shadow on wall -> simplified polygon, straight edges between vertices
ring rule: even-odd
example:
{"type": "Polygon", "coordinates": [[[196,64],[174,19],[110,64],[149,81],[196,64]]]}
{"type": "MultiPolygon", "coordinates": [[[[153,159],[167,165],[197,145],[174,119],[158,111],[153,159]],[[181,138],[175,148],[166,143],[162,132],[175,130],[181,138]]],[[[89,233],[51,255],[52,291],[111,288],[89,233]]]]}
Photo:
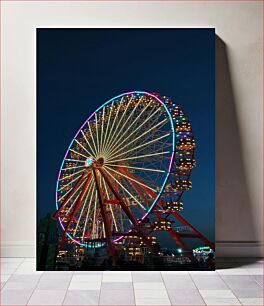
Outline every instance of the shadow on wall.
{"type": "Polygon", "coordinates": [[[231,242],[256,242],[256,235],[253,216],[253,206],[250,197],[245,168],[244,159],[242,151],[242,136],[239,130],[237,114],[237,109],[239,102],[235,98],[232,86],[232,81],[229,67],[228,56],[228,46],[216,35],[215,45],[216,47],[216,139],[216,241],[220,244],[231,242]]]}

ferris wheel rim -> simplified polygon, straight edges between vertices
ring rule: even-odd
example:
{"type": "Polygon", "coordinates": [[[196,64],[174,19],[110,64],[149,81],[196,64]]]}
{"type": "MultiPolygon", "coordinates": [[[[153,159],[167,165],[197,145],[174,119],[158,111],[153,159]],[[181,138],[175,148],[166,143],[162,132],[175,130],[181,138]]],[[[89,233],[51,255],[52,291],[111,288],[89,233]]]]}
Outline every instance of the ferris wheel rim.
{"type": "MultiPolygon", "coordinates": [[[[83,124],[79,129],[74,136],[67,149],[62,161],[58,175],[57,179],[56,188],[56,194],[55,198],[56,202],[56,210],[58,210],[58,193],[59,179],[61,175],[61,172],[67,156],[74,141],[79,134],[83,128],[96,113],[100,111],[104,107],[108,104],[121,97],[129,95],[138,94],[146,95],[153,98],[161,104],[164,108],[168,116],[170,123],[172,140],[170,160],[168,170],[159,192],[156,197],[153,201],[151,205],[143,216],[138,222],[139,224],[148,216],[155,206],[160,197],[169,178],[173,164],[175,156],[175,133],[176,135],[173,119],[171,114],[165,102],[160,99],[157,95],[144,91],[139,91],[131,91],[120,94],[110,99],[103,104],[98,108],[85,120],[83,124]]],[[[66,231],[66,235],[73,241],[80,246],[89,247],[87,243],[83,243],[77,240],[70,234],[66,231]]],[[[58,218],[61,227],[65,232],[65,227],[62,222],[61,217],[58,218]]],[[[113,240],[115,242],[120,240],[124,237],[121,236],[113,240]]],[[[132,230],[128,230],[128,233],[132,231],[132,230]]]]}

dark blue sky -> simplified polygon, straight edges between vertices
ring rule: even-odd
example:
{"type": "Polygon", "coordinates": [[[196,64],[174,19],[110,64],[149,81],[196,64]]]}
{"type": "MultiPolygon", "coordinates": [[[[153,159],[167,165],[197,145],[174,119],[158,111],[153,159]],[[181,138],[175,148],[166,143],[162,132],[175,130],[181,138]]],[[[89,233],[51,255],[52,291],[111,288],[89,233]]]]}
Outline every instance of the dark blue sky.
{"type": "Polygon", "coordinates": [[[155,91],[172,98],[177,104],[181,105],[188,115],[192,125],[197,146],[196,153],[197,166],[192,172],[193,189],[185,193],[183,197],[184,207],[183,216],[206,235],[210,240],[214,240],[215,206],[215,146],[214,142],[215,134],[215,80],[214,59],[215,37],[214,29],[37,29],[37,208],[38,218],[43,217],[48,212],[53,213],[55,209],[55,192],[57,175],[66,150],[76,132],[91,113],[109,99],[123,92],[138,90],[151,92],[155,91]]]}

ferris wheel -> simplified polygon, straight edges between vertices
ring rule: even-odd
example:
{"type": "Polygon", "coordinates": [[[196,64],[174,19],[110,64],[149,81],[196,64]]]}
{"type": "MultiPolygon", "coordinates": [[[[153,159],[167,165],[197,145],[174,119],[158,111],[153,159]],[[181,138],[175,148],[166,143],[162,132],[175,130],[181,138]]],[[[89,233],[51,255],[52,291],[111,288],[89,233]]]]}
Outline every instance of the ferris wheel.
{"type": "Polygon", "coordinates": [[[194,154],[195,145],[190,124],[180,107],[176,105],[168,97],[161,97],[157,94],[140,91],[134,91],[119,95],[106,102],[93,113],[88,118],[74,136],[63,159],[58,176],[56,190],[56,211],[53,218],[58,218],[63,231],[62,244],[67,236],[74,242],[82,246],[90,246],[97,247],[106,244],[110,252],[114,253],[115,244],[129,233],[137,232],[145,244],[152,248],[148,235],[142,225],[151,217],[155,216],[156,220],[151,227],[151,231],[163,229],[169,231],[177,241],[182,241],[176,231],[172,231],[170,218],[172,214],[176,217],[178,211],[182,210],[181,199],[183,192],[191,188],[190,174],[195,165],[194,154]]]}

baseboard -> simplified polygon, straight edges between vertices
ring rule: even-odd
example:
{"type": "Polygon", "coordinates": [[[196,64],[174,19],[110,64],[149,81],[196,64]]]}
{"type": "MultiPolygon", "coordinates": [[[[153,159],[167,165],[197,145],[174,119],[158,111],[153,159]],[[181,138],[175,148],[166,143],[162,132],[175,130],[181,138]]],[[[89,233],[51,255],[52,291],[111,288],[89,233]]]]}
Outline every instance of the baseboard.
{"type": "Polygon", "coordinates": [[[34,242],[2,242],[1,247],[1,257],[35,257],[36,255],[36,247],[34,242]]]}
{"type": "MultiPolygon", "coordinates": [[[[263,257],[263,242],[216,242],[216,253],[217,257],[263,257]]],[[[34,242],[6,242],[1,244],[1,257],[35,257],[36,253],[36,247],[34,242]]]]}
{"type": "Polygon", "coordinates": [[[263,244],[264,243],[255,241],[253,242],[245,242],[239,241],[241,242],[217,242],[216,245],[216,251],[217,257],[257,257],[262,258],[263,256],[263,244]]]}

